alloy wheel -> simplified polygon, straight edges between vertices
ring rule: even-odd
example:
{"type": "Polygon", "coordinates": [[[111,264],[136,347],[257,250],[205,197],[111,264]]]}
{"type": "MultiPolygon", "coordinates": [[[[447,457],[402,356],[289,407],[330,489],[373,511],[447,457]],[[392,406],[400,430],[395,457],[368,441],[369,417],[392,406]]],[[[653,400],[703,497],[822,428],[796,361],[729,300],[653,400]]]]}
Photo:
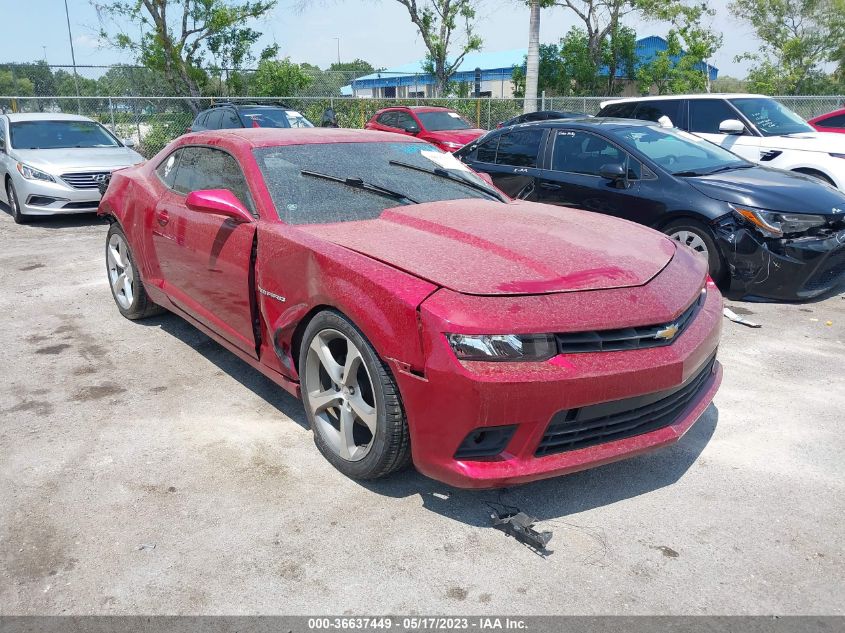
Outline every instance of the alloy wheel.
{"type": "Polygon", "coordinates": [[[20,211],[17,197],[14,188],[9,181],[6,188],[7,198],[11,212],[12,210],[13,217],[18,218],[20,211]]]}
{"type": "Polygon", "coordinates": [[[334,453],[344,460],[353,462],[360,461],[370,452],[377,427],[377,408],[372,381],[360,351],[348,337],[335,329],[323,329],[315,335],[308,349],[305,366],[305,386],[307,390],[307,401],[315,423],[319,428],[315,429],[334,453]]]}
{"type": "Polygon", "coordinates": [[[705,257],[709,257],[707,246],[701,236],[694,232],[686,230],[680,230],[670,234],[670,238],[671,238],[682,243],[696,251],[703,254],[705,257]]]}
{"type": "Polygon", "coordinates": [[[134,298],[134,274],[128,246],[121,235],[115,233],[109,238],[107,252],[107,260],[109,281],[115,299],[123,309],[128,310],[132,305],[134,298]]]}

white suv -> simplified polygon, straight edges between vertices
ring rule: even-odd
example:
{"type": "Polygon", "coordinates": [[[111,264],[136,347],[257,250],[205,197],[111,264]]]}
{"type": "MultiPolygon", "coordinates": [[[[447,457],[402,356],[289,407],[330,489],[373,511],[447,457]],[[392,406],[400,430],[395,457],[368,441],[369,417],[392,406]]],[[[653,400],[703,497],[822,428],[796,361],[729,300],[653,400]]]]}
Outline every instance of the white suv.
{"type": "Polygon", "coordinates": [[[804,173],[827,182],[845,191],[845,138],[840,134],[817,132],[798,115],[770,97],[751,94],[699,94],[629,98],[603,102],[598,117],[614,117],[656,121],[667,116],[675,127],[691,132],[723,147],[748,160],[781,169],[804,173]]]}

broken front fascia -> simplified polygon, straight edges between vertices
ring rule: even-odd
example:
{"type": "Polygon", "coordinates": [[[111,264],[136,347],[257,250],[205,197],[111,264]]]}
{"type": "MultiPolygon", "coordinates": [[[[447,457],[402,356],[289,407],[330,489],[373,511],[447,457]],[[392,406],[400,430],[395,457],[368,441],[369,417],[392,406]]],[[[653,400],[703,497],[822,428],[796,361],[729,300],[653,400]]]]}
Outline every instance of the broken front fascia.
{"type": "Polygon", "coordinates": [[[777,238],[766,236],[759,230],[733,214],[728,214],[715,221],[712,227],[719,245],[729,267],[731,277],[729,294],[736,296],[753,295],[774,299],[793,300],[807,299],[824,293],[840,283],[845,273],[845,227],[836,230],[824,230],[818,235],[801,235],[777,238]],[[833,271],[825,278],[824,271],[833,271]]]}

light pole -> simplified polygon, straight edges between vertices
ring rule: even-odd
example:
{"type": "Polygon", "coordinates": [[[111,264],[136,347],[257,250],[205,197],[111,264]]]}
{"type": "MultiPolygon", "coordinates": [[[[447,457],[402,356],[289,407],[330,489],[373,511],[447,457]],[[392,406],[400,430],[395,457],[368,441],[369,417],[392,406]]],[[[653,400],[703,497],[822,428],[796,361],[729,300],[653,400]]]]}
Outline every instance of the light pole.
{"type": "Polygon", "coordinates": [[[75,59],[75,55],[68,8],[67,0],[64,0],[66,15],[68,34],[71,53],[74,78],[77,100],[77,105],[78,113],[81,114],[81,105],[79,88],[78,77],[75,59]]]}
{"type": "Polygon", "coordinates": [[[340,53],[340,37],[335,37],[332,39],[335,39],[337,43],[337,62],[339,66],[341,62],[340,53]]]}

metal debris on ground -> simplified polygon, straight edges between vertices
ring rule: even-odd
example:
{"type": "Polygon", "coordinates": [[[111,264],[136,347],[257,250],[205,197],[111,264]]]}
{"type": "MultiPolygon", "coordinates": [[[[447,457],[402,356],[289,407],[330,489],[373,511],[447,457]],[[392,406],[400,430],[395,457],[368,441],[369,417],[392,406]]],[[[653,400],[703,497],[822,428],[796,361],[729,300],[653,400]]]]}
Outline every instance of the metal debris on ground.
{"type": "Polygon", "coordinates": [[[156,548],[156,544],[154,543],[150,544],[142,543],[144,544],[140,544],[137,548],[139,551],[144,550],[150,549],[154,549],[156,548]]]}
{"type": "Polygon", "coordinates": [[[552,532],[547,531],[539,532],[532,528],[537,521],[537,519],[517,510],[503,513],[493,510],[490,515],[493,526],[541,553],[545,553],[546,546],[552,538],[552,532]]]}
{"type": "Polygon", "coordinates": [[[726,306],[723,310],[723,315],[727,318],[733,322],[744,325],[751,328],[758,328],[763,327],[759,324],[751,321],[739,315],[726,306]]]}

